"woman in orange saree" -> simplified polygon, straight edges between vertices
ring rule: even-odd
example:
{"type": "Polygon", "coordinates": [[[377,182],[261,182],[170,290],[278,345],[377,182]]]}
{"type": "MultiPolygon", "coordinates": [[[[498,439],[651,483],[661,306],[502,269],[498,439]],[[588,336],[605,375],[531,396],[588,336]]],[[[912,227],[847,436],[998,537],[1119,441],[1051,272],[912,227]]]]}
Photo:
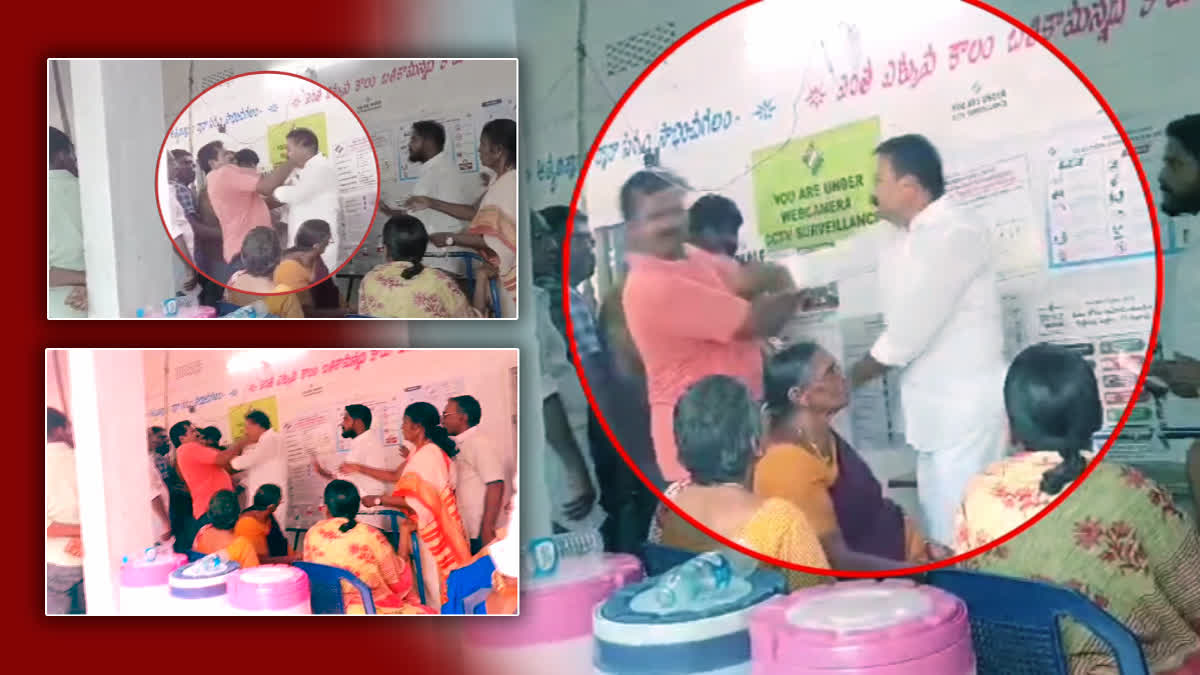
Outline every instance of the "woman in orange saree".
{"type": "MultiPolygon", "coordinates": [[[[360,500],[356,487],[347,481],[335,480],[327,485],[324,494],[325,507],[330,516],[309,529],[304,541],[303,556],[305,561],[337,567],[351,572],[369,587],[377,614],[433,614],[437,612],[420,603],[409,564],[407,536],[401,536],[399,552],[394,551],[382,533],[371,526],[355,522],[360,500]]],[[[344,603],[347,614],[360,614],[364,612],[361,594],[346,582],[342,582],[344,603]]]]}
{"type": "Polygon", "coordinates": [[[447,601],[446,578],[452,570],[472,561],[469,545],[459,513],[455,493],[456,473],[452,458],[459,451],[445,428],[440,425],[440,414],[437,408],[425,401],[409,405],[405,410],[401,427],[402,436],[416,448],[397,472],[381,471],[350,464],[343,465],[342,471],[359,471],[383,480],[396,480],[392,495],[367,496],[362,499],[363,506],[370,508],[381,505],[408,510],[415,516],[417,531],[421,541],[421,558],[427,604],[439,607],[447,601]]]}

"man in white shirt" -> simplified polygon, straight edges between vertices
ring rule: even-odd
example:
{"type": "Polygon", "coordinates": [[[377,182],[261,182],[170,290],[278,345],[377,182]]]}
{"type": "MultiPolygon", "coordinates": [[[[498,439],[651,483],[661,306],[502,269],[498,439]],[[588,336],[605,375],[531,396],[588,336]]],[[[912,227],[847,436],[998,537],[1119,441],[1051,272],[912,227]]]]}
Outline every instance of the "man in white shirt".
{"type": "Polygon", "coordinates": [[[288,248],[294,245],[296,233],[305,222],[311,220],[321,220],[330,225],[332,240],[321,257],[330,272],[335,272],[341,261],[339,250],[340,243],[338,190],[336,170],[331,160],[320,153],[319,142],[315,133],[305,128],[296,128],[288,133],[286,140],[288,161],[299,167],[294,184],[274,188],[273,193],[274,198],[288,207],[288,248]]]}
{"type": "Polygon", "coordinates": [[[281,527],[286,529],[288,517],[287,505],[288,493],[288,468],[286,451],[283,444],[282,436],[272,428],[272,423],[265,412],[254,410],[245,416],[245,438],[235,442],[235,447],[243,442],[250,444],[242,453],[230,462],[230,467],[236,471],[244,472],[241,482],[244,487],[247,503],[251,500],[262,485],[273,484],[279,487],[281,492],[281,502],[276,510],[281,527]]]}
{"type": "MultiPolygon", "coordinates": [[[[1164,294],[1164,325],[1163,340],[1173,357],[1169,359],[1154,359],[1150,372],[1177,397],[1194,401],[1200,397],[1200,300],[1200,242],[1196,241],[1200,231],[1193,230],[1186,249],[1172,263],[1164,294]]],[[[1200,214],[1200,112],[1172,121],[1166,128],[1167,141],[1159,176],[1162,212],[1173,217],[1200,214]]],[[[1190,446],[1187,457],[1188,478],[1194,502],[1200,514],[1200,440],[1190,446]]],[[[1173,420],[1168,419],[1173,426],[1199,426],[1200,420],[1185,419],[1173,420]]],[[[1189,413],[1193,407],[1185,405],[1171,407],[1170,413],[1178,407],[1189,413]]]]}
{"type": "Polygon", "coordinates": [[[50,615],[86,613],[84,590],[80,520],[72,425],[63,413],[53,408],[47,408],[46,483],[46,540],[47,594],[46,613],[50,615]]]}
{"type": "Polygon", "coordinates": [[[166,442],[166,433],[161,427],[152,427],[147,430],[147,437],[149,461],[149,478],[151,501],[151,508],[156,536],[159,543],[173,543],[173,536],[169,506],[170,502],[169,492],[156,460],[159,451],[166,442]]]}
{"type": "Polygon", "coordinates": [[[867,355],[852,368],[852,381],[856,387],[894,368],[899,369],[906,438],[917,451],[918,496],[930,539],[948,546],[953,540],[953,521],[968,480],[991,463],[1006,456],[1008,432],[1002,393],[1006,366],[1003,354],[1002,314],[995,283],[990,231],[954,208],[945,196],[942,165],[936,149],[923,136],[907,135],[887,140],[876,149],[878,166],[873,199],[882,217],[896,227],[880,255],[879,274],[887,327],[867,355]]]}
{"type": "Polygon", "coordinates": [[[47,188],[48,248],[48,318],[87,318],[87,293],[78,171],[72,141],[61,131],[50,126],[48,140],[48,179],[47,188]]]}
{"type": "MultiPolygon", "coordinates": [[[[486,189],[475,176],[463,174],[453,165],[449,156],[444,152],[446,133],[444,127],[438,122],[427,120],[414,123],[411,129],[409,147],[409,162],[422,163],[421,172],[410,197],[427,197],[454,204],[475,204],[486,189]]],[[[457,234],[465,230],[470,223],[434,209],[421,209],[412,213],[425,225],[427,233],[431,236],[438,233],[457,234]]],[[[460,257],[447,258],[431,258],[424,262],[427,266],[439,268],[460,278],[465,278],[465,260],[460,257]]],[[[468,251],[460,247],[447,247],[438,250],[445,253],[468,251]]],[[[389,216],[400,212],[381,204],[381,210],[389,216]]]]}
{"type": "MultiPolygon", "coordinates": [[[[377,433],[371,431],[373,413],[366,405],[352,404],[345,407],[342,422],[342,436],[349,440],[350,449],[344,459],[344,463],[393,471],[401,465],[402,459],[398,451],[389,451],[383,444],[377,433]]],[[[386,482],[359,472],[343,472],[340,467],[332,472],[314,459],[314,467],[324,478],[345,480],[355,485],[361,497],[374,495],[391,494],[391,487],[386,482]]],[[[390,517],[372,514],[385,509],[381,507],[364,508],[365,515],[360,516],[358,520],[385,531],[390,530],[390,517]]]]}
{"type": "Polygon", "coordinates": [[[497,530],[503,525],[502,515],[512,492],[512,480],[515,473],[515,462],[477,428],[483,415],[479,402],[472,396],[464,395],[448,399],[442,414],[442,424],[454,439],[460,453],[454,458],[457,469],[456,496],[463,523],[470,541],[471,551],[474,555],[495,539],[497,530]]]}
{"type": "MultiPolygon", "coordinates": [[[[195,257],[194,230],[178,197],[179,191],[173,188],[168,180],[164,186],[160,180],[159,194],[168,202],[167,212],[163,214],[168,233],[174,244],[174,268],[176,290],[192,291],[198,283],[196,270],[193,264],[195,257]]],[[[172,152],[166,152],[165,156],[167,161],[167,176],[174,176],[179,171],[178,160],[172,152]]]]}

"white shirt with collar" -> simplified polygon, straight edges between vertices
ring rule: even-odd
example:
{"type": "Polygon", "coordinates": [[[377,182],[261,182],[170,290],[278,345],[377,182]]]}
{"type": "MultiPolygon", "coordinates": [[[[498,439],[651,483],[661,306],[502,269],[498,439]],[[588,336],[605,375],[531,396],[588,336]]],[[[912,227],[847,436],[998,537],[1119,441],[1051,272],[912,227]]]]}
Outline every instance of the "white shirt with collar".
{"type": "MultiPolygon", "coordinates": [[[[460,453],[454,458],[457,469],[456,496],[461,516],[469,538],[480,538],[486,502],[485,498],[488,485],[502,480],[504,484],[498,515],[502,514],[512,493],[512,480],[516,464],[494,443],[475,426],[453,437],[460,453]]],[[[504,525],[502,520],[497,527],[504,525]]]]}
{"type": "MultiPolygon", "coordinates": [[[[473,204],[485,190],[477,174],[462,174],[451,162],[444,150],[422,164],[421,173],[412,191],[412,196],[423,196],[454,204],[473,204]]],[[[426,209],[412,212],[425,226],[428,234],[443,233],[457,234],[464,231],[470,223],[433,209],[426,209]]],[[[430,267],[434,267],[462,277],[465,273],[465,264],[462,258],[429,258],[424,262],[430,267]]],[[[439,252],[460,252],[468,250],[460,247],[430,248],[439,252]]]]}
{"type": "Polygon", "coordinates": [[[930,204],[911,223],[908,231],[897,229],[880,254],[879,271],[887,328],[871,349],[871,355],[882,364],[899,368],[907,440],[919,450],[934,450],[942,441],[976,425],[973,417],[1003,412],[1003,383],[1006,370],[1003,348],[1002,312],[996,283],[990,231],[941,199],[930,204]]]}
{"type": "MultiPolygon", "coordinates": [[[[373,430],[368,430],[348,441],[350,449],[345,458],[346,462],[377,469],[393,471],[404,461],[398,450],[386,448],[373,430]]],[[[344,473],[339,471],[335,477],[353,483],[358,490],[360,497],[372,495],[391,495],[393,487],[387,483],[361,473],[344,473]]],[[[390,529],[390,517],[375,515],[362,515],[358,520],[383,530],[390,529]]],[[[381,506],[368,509],[359,507],[361,511],[371,514],[390,508],[381,506]]]]}
{"type": "MultiPolygon", "coordinates": [[[[75,271],[84,271],[85,267],[79,182],[77,177],[65,170],[48,170],[47,197],[48,238],[48,266],[75,271]]],[[[65,302],[74,287],[60,286],[48,288],[48,317],[53,318],[86,318],[88,314],[69,307],[65,302]]]]}
{"type": "Polygon", "coordinates": [[[288,206],[288,247],[294,246],[296,233],[304,222],[315,219],[323,220],[329,224],[332,237],[331,242],[321,257],[330,272],[335,272],[341,260],[339,247],[340,243],[339,220],[340,206],[336,171],[332,161],[319,153],[309,159],[304,166],[295,171],[295,184],[281,186],[274,191],[274,198],[288,206]]]}
{"type": "MultiPolygon", "coordinates": [[[[76,474],[75,451],[68,445],[59,441],[46,444],[46,528],[54,522],[65,525],[80,525],[80,514],[76,474]]],[[[69,539],[62,537],[46,537],[46,563],[64,567],[81,567],[82,558],[67,553],[66,549],[69,539]]]]}
{"type": "Polygon", "coordinates": [[[929,536],[946,545],[952,541],[953,518],[969,479],[983,468],[1004,456],[1008,441],[1002,388],[1007,366],[1003,352],[1002,310],[997,290],[990,231],[942,199],[935,200],[913,219],[907,230],[896,228],[882,249],[879,262],[880,288],[887,326],[870,351],[873,359],[900,370],[900,395],[907,441],[917,450],[918,494],[929,536]]]}
{"type": "Polygon", "coordinates": [[[287,456],[282,437],[275,429],[268,429],[262,434],[257,442],[247,447],[241,455],[232,460],[231,466],[234,470],[246,472],[240,481],[245,488],[247,506],[251,503],[258,488],[267,484],[275,484],[281,489],[281,503],[276,513],[282,527],[287,528],[288,470],[287,456]]]}

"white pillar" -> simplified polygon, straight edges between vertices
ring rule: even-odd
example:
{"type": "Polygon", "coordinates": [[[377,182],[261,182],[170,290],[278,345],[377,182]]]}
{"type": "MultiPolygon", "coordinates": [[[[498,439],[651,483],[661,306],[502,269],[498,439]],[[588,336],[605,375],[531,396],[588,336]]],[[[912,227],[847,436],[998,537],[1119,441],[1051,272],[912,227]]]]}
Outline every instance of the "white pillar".
{"type": "Polygon", "coordinates": [[[141,351],[116,351],[70,350],[68,358],[72,423],[76,445],[77,483],[81,517],[87,614],[110,615],[118,613],[119,572],[123,556],[139,552],[154,541],[150,499],[150,461],[146,445],[143,355],[141,351]]]}
{"type": "Polygon", "coordinates": [[[90,316],[106,318],[133,317],[139,307],[157,303],[174,294],[173,248],[162,225],[155,199],[155,167],[165,132],[162,86],[162,65],[159,61],[75,60],[70,62],[73,111],[73,139],[78,160],[90,316]]]}

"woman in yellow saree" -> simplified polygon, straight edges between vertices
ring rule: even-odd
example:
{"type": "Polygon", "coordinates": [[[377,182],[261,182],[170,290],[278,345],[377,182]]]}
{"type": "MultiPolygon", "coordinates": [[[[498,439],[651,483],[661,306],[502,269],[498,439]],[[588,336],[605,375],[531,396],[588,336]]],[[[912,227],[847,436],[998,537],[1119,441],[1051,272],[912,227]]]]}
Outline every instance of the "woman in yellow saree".
{"type": "MultiPolygon", "coordinates": [[[[401,532],[399,552],[394,551],[382,533],[369,525],[356,523],[355,518],[359,509],[359,495],[356,487],[347,481],[335,480],[327,485],[324,494],[325,509],[331,517],[308,529],[303,548],[304,561],[337,567],[352,573],[370,587],[377,614],[432,614],[437,613],[420,603],[408,559],[409,553],[406,533],[401,532]]],[[[347,583],[342,581],[344,603],[347,614],[363,614],[363,603],[359,592],[347,583]]]]}
{"type": "Polygon", "coordinates": [[[362,505],[369,508],[381,505],[410,510],[415,517],[417,530],[422,543],[421,556],[427,604],[440,607],[447,601],[446,578],[453,569],[469,563],[472,559],[469,545],[458,509],[454,490],[456,474],[452,458],[459,451],[445,428],[440,425],[440,414],[437,408],[425,401],[409,405],[405,410],[401,427],[402,436],[416,448],[396,473],[347,463],[341,469],[347,472],[359,471],[381,480],[396,480],[392,495],[363,497],[362,505]]]}
{"type": "Polygon", "coordinates": [[[493,172],[495,177],[477,205],[452,204],[423,196],[411,197],[404,206],[411,210],[430,208],[471,222],[465,232],[457,234],[439,233],[430,236],[431,241],[437,247],[458,246],[474,249],[490,264],[497,269],[500,282],[500,316],[510,318],[516,317],[517,271],[516,267],[517,213],[517,177],[515,172],[517,152],[517,132],[515,120],[495,118],[482,127],[478,151],[481,163],[493,172]]]}
{"type": "MultiPolygon", "coordinates": [[[[789,563],[828,569],[830,565],[816,534],[802,511],[788,500],[755,494],[750,488],[762,430],[761,413],[744,385],[729,376],[714,375],[705,378],[690,387],[676,405],[674,421],[680,460],[691,476],[673,484],[664,492],[680,509],[716,532],[752,550],[789,563]]],[[[722,545],[660,503],[649,534],[650,542],[698,553],[717,549],[722,545]]],[[[791,590],[829,582],[830,578],[782,568],[791,590]]]]}

